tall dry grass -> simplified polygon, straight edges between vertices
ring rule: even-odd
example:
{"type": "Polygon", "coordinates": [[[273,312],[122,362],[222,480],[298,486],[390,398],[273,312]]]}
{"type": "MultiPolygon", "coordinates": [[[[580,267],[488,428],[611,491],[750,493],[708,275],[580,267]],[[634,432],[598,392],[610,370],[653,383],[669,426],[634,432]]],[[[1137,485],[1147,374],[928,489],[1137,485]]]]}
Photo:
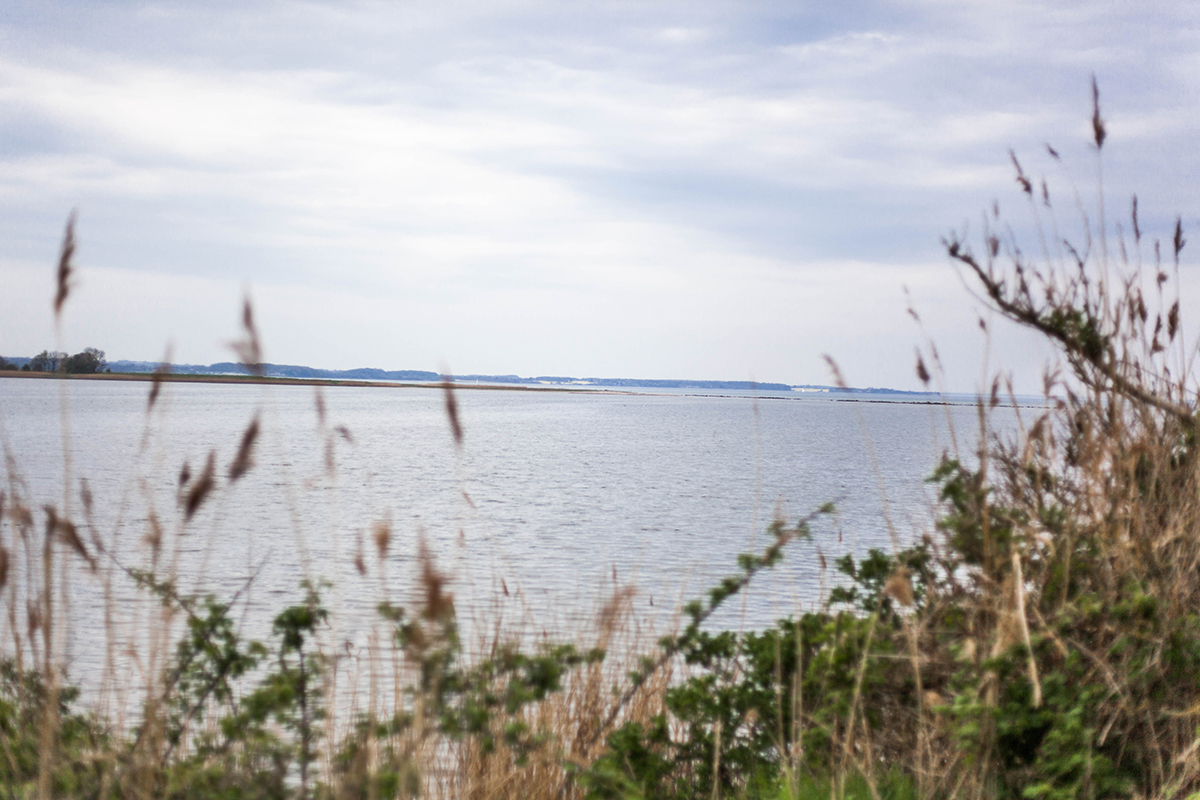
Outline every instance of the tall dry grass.
{"type": "MultiPolygon", "coordinates": [[[[976,469],[947,459],[936,473],[945,505],[938,531],[907,555],[920,554],[920,567],[895,571],[892,597],[918,590],[901,622],[916,684],[932,702],[914,702],[917,730],[902,761],[916,768],[924,794],[962,796],[1092,797],[1117,795],[1184,797],[1199,789],[1200,716],[1200,490],[1196,452],[1196,344],[1184,338],[1179,291],[1184,226],[1178,217],[1165,242],[1145,238],[1135,196],[1125,221],[1107,222],[1101,185],[1093,218],[1082,208],[1081,242],[1060,237],[1048,181],[1027,174],[1016,155],[1010,152],[1017,185],[1028,203],[1035,246],[1025,249],[995,208],[987,215],[978,251],[959,235],[946,239],[946,250],[982,303],[1001,317],[1038,333],[1056,347],[1062,359],[1043,374],[1048,409],[1019,409],[1021,434],[1009,441],[988,435],[991,410],[1010,401],[1011,388],[999,374],[979,403],[981,435],[976,469]]],[[[1097,164],[1108,133],[1093,80],[1092,132],[1097,164]]],[[[931,378],[922,358],[917,373],[928,382],[931,378]]],[[[1052,164],[1062,160],[1057,150],[1046,146],[1052,164]]]]}

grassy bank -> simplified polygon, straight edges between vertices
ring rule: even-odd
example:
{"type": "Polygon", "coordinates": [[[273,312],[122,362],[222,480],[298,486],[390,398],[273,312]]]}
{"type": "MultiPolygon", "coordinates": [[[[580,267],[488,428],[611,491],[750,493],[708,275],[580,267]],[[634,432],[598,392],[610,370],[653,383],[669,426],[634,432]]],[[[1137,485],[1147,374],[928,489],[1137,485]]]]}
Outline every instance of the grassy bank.
{"type": "MultiPolygon", "coordinates": [[[[259,421],[247,425],[232,463],[180,472],[171,517],[147,513],[138,552],[119,554],[92,520],[97,499],[65,477],[68,494],[58,501],[28,497],[11,453],[0,503],[0,792],[10,797],[333,798],[449,797],[480,798],[1008,798],[1189,797],[1200,790],[1200,483],[1193,345],[1185,342],[1176,286],[1185,240],[1181,221],[1159,241],[1143,233],[1135,204],[1111,241],[1104,225],[1084,231],[1087,243],[1055,242],[1052,193],[1012,156],[1018,190],[1028,202],[1034,246],[1025,250],[995,210],[978,242],[950,236],[946,251],[986,306],[1053,343],[1063,364],[1046,369],[1044,406],[1018,410],[1020,433],[1007,439],[990,435],[989,416],[1012,396],[999,374],[978,402],[979,446],[971,465],[948,456],[930,470],[941,501],[938,517],[906,548],[832,562],[842,579],[821,608],[756,632],[718,631],[705,623],[832,509],[770,524],[765,549],[741,556],[726,579],[680,609],[678,626],[666,638],[647,638],[629,602],[634,588],[614,585],[589,626],[568,641],[528,643],[498,623],[484,641],[464,645],[450,580],[423,544],[416,563],[420,597],[404,605],[383,594],[367,663],[355,672],[328,639],[327,585],[307,584],[302,601],[276,610],[270,636],[254,642],[238,634],[239,597],[185,593],[177,582],[176,557],[197,512],[253,469],[259,421]],[[111,627],[118,582],[156,601],[138,651],[121,650],[110,630],[108,658],[114,672],[136,665],[143,682],[121,702],[82,703],[66,669],[63,623],[70,585],[94,580],[106,602],[91,611],[97,630],[111,627]]],[[[238,351],[251,370],[263,360],[249,306],[238,351]]],[[[61,314],[70,292],[72,235],[67,228],[54,311],[61,314]]],[[[454,388],[443,385],[448,429],[463,447],[454,388]]],[[[939,377],[935,348],[918,355],[917,374],[928,385],[939,377]]],[[[370,538],[381,562],[392,545],[391,528],[380,522],[370,538]]],[[[1106,137],[1097,96],[1092,127],[1097,155],[1106,137]]],[[[161,375],[149,385],[150,411],[163,387],[161,375]]],[[[364,576],[374,567],[360,554],[356,566],[364,576]]]]}

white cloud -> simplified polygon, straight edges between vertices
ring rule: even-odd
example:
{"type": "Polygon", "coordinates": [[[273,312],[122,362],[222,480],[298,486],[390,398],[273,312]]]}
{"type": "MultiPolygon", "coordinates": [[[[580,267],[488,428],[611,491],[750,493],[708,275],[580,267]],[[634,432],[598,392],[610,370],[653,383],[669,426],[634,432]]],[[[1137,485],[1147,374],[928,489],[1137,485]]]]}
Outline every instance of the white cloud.
{"type": "Polygon", "coordinates": [[[661,41],[676,44],[685,44],[704,40],[709,37],[709,33],[706,29],[673,27],[669,27],[656,31],[655,38],[661,41]]]}
{"type": "MultiPolygon", "coordinates": [[[[800,382],[821,379],[820,350],[840,351],[843,367],[913,383],[873,341],[907,341],[900,282],[938,298],[962,297],[939,264],[938,237],[1014,187],[1005,151],[1012,146],[1036,173],[1043,140],[1063,150],[1069,173],[1089,179],[1087,72],[1099,69],[1112,137],[1105,181],[1118,197],[1158,191],[1183,211],[1200,203],[1200,188],[1179,181],[1198,161],[1189,148],[1200,126],[1195,104],[1196,24],[1165,5],[1160,23],[1088,5],[894,4],[800,14],[756,4],[650,4],[633,8],[414,4],[401,15],[389,4],[225,8],[177,3],[87,9],[86,24],[51,15],[0,41],[0,107],[11,111],[0,132],[0,226],[10,235],[0,258],[24,265],[52,257],[67,209],[81,206],[81,259],[106,280],[145,278],[127,300],[112,285],[103,300],[119,324],[78,313],[143,357],[156,357],[165,336],[196,338],[195,361],[221,358],[212,327],[243,280],[252,282],[279,321],[281,358],[340,366],[339,352],[370,354],[384,367],[429,366],[437,351],[470,370],[743,377],[800,382]],[[145,293],[154,290],[173,311],[156,316],[145,293]],[[393,354],[371,342],[409,342],[393,354]]],[[[31,323],[29,315],[6,316],[3,331],[31,323]]],[[[39,309],[23,282],[20,307],[39,309]]]]}

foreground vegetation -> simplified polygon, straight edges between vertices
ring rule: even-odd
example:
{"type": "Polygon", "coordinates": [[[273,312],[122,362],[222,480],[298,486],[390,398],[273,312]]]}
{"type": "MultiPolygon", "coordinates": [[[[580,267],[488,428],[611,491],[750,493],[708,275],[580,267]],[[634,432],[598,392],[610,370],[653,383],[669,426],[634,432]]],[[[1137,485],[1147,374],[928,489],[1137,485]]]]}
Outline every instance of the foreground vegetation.
{"type": "MultiPolygon", "coordinates": [[[[1039,216],[1053,213],[1047,184],[1027,176],[1013,155],[1018,187],[1028,200],[1041,253],[1029,258],[993,210],[978,251],[956,236],[945,247],[991,309],[1053,342],[1067,369],[1046,371],[1047,406],[1024,414],[1020,435],[1010,441],[989,435],[988,416],[1003,401],[1002,379],[979,401],[980,448],[969,461],[946,457],[931,476],[943,504],[934,528],[905,549],[837,560],[843,580],[821,609],[745,634],[706,627],[711,612],[781,558],[827,507],[802,520],[773,522],[768,548],[742,556],[729,578],[683,609],[679,630],[640,651],[624,637],[635,628],[627,589],[615,589],[591,632],[570,643],[522,646],[498,632],[482,656],[466,655],[447,581],[428,550],[419,554],[421,601],[407,608],[381,603],[388,634],[379,650],[388,672],[351,711],[332,712],[340,666],[320,635],[327,618],[320,585],[307,585],[305,601],[279,611],[268,641],[244,641],[230,615],[237,598],[183,595],[158,557],[165,535],[152,517],[144,568],[116,562],[100,533],[56,506],[37,507],[22,491],[11,460],[0,512],[0,593],[6,632],[0,676],[0,791],[9,797],[296,797],[845,798],[1009,798],[1186,797],[1200,790],[1200,482],[1191,351],[1181,335],[1177,269],[1185,242],[1179,221],[1169,242],[1144,243],[1136,205],[1112,242],[1088,225],[1088,247],[1046,237],[1039,216]],[[80,704],[61,667],[59,587],[95,574],[131,581],[162,604],[162,629],[177,638],[140,657],[154,676],[124,719],[80,704]]],[[[213,466],[180,477],[178,531],[184,531],[196,510],[252,467],[258,424],[253,421],[226,476],[213,466]]],[[[262,363],[252,316],[246,307],[242,363],[262,363]]],[[[54,312],[61,313],[71,268],[69,227],[54,312]]],[[[937,376],[935,349],[916,363],[923,382],[937,376]]],[[[447,415],[456,440],[462,443],[453,392],[446,386],[447,415]]],[[[1095,149],[1104,146],[1105,130],[1097,98],[1093,119],[1095,149]]],[[[384,555],[390,532],[381,526],[374,541],[384,555]]]]}

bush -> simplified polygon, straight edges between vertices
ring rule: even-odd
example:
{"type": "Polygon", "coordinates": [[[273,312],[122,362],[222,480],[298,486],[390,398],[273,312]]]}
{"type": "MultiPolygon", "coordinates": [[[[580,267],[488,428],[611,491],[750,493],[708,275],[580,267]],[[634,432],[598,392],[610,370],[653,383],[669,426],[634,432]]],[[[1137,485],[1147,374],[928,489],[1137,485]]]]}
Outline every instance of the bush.
{"type": "Polygon", "coordinates": [[[93,348],[85,348],[84,350],[67,358],[63,365],[63,369],[69,374],[97,374],[105,371],[107,364],[104,351],[93,348]]]}

